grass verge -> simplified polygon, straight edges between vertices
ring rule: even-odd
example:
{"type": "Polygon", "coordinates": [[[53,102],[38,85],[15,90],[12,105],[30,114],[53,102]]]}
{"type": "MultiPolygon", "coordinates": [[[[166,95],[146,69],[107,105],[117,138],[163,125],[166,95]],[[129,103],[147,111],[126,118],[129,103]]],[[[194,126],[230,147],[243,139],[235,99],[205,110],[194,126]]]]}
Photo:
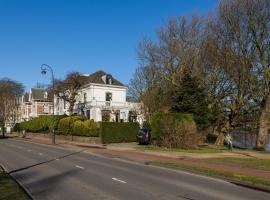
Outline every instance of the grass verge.
{"type": "Polygon", "coordinates": [[[270,159],[266,159],[250,158],[240,158],[228,157],[225,157],[221,158],[211,158],[203,159],[203,161],[208,162],[222,164],[230,165],[235,166],[242,167],[246,167],[255,169],[266,170],[270,171],[270,159]]]}
{"type": "Polygon", "coordinates": [[[3,200],[25,200],[29,199],[28,197],[11,177],[6,173],[1,171],[1,168],[0,170],[0,199],[3,200]]]}
{"type": "Polygon", "coordinates": [[[161,147],[150,145],[146,146],[141,146],[135,147],[139,150],[143,150],[158,151],[173,152],[177,152],[194,153],[220,153],[225,152],[228,150],[224,147],[214,147],[216,148],[208,147],[203,147],[192,149],[173,148],[167,148],[161,147]]]}
{"type": "Polygon", "coordinates": [[[217,177],[229,179],[233,180],[246,182],[254,184],[258,184],[263,185],[270,186],[270,180],[252,176],[248,176],[239,174],[217,170],[210,169],[206,168],[196,167],[190,165],[184,164],[174,163],[160,162],[152,161],[154,162],[149,162],[150,165],[154,165],[158,166],[165,167],[173,169],[177,169],[186,170],[203,174],[214,177],[217,177]]]}

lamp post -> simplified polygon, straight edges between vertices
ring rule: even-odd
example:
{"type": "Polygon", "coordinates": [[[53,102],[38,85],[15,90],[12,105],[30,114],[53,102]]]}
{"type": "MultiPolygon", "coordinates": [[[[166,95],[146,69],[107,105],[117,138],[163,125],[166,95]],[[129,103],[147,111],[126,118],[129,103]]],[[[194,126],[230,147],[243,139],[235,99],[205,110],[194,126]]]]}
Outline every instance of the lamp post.
{"type": "MultiPolygon", "coordinates": [[[[50,71],[51,75],[53,91],[53,117],[54,115],[55,110],[54,107],[54,98],[55,84],[54,73],[52,67],[46,64],[42,64],[41,67],[41,73],[42,75],[46,75],[48,71],[49,73],[50,71]]],[[[55,144],[55,127],[53,126],[55,126],[53,123],[52,132],[52,144],[55,144]]]]}

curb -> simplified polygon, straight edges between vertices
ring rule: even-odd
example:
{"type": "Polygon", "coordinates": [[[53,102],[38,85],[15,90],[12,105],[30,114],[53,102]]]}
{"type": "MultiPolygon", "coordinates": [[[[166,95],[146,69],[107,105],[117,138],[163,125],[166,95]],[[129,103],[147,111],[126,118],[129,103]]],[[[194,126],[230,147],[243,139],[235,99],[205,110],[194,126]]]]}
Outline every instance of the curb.
{"type": "MultiPolygon", "coordinates": [[[[61,143],[57,143],[54,145],[61,146],[68,145],[72,145],[74,146],[86,148],[97,149],[106,149],[108,148],[104,146],[90,145],[84,144],[86,145],[82,144],[76,144],[69,141],[61,143]]],[[[31,141],[36,143],[43,144],[52,145],[50,144],[44,143],[40,141],[35,140],[29,137],[23,138],[19,137],[15,137],[18,139],[23,140],[31,140],[31,141]]]]}
{"type": "Polygon", "coordinates": [[[270,193],[270,187],[268,186],[256,184],[254,184],[243,182],[232,180],[231,179],[227,180],[227,181],[236,185],[252,189],[261,191],[265,192],[270,193]]]}
{"type": "Polygon", "coordinates": [[[4,166],[0,165],[0,168],[3,169],[4,173],[8,174],[8,175],[19,187],[26,195],[30,200],[36,200],[32,195],[29,190],[17,181],[12,175],[8,173],[4,166]]]}
{"type": "MultiPolygon", "coordinates": [[[[184,169],[173,169],[174,170],[178,170],[188,172],[193,174],[202,175],[206,177],[214,178],[222,180],[239,186],[249,188],[255,190],[261,191],[263,192],[270,193],[270,186],[263,185],[250,183],[241,181],[239,181],[227,178],[219,176],[210,176],[203,173],[197,172],[192,170],[184,169]]],[[[167,169],[171,169],[172,168],[169,168],[152,164],[149,162],[144,162],[145,165],[152,166],[156,166],[167,169]]]]}

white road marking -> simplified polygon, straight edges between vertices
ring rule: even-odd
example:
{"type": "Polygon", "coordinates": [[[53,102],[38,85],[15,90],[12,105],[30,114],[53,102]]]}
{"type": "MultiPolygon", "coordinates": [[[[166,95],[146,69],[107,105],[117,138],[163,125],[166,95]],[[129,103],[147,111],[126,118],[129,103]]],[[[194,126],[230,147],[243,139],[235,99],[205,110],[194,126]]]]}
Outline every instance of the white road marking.
{"type": "Polygon", "coordinates": [[[39,153],[40,156],[44,155],[42,154],[44,153],[39,153]]]}
{"type": "Polygon", "coordinates": [[[124,181],[116,178],[112,178],[112,180],[117,181],[121,183],[125,184],[128,183],[124,181]]]}
{"type": "Polygon", "coordinates": [[[76,168],[83,169],[84,169],[84,167],[77,165],[76,164],[76,168]]]}
{"type": "Polygon", "coordinates": [[[33,150],[29,149],[26,151],[30,152],[33,150]]]}
{"type": "Polygon", "coordinates": [[[21,149],[23,148],[19,146],[18,148],[21,149]]]}

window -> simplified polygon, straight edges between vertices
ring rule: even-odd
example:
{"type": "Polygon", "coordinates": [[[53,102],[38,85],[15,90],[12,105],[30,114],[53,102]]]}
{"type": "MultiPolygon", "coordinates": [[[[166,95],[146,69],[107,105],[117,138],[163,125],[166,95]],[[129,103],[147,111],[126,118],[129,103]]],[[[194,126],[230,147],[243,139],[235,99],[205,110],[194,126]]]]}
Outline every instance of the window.
{"type": "Polygon", "coordinates": [[[44,99],[47,99],[48,97],[48,92],[46,90],[44,93],[44,99]]]}
{"type": "Polygon", "coordinates": [[[86,112],[86,116],[89,120],[90,118],[90,110],[87,110],[86,112]]]}
{"type": "Polygon", "coordinates": [[[44,114],[48,114],[49,112],[49,105],[48,104],[44,104],[43,107],[43,112],[44,114]]]}
{"type": "Polygon", "coordinates": [[[112,101],[112,93],[108,92],[106,94],[106,101],[112,101]]]}
{"type": "Polygon", "coordinates": [[[87,93],[84,93],[83,98],[84,103],[88,102],[87,101],[87,93]]]}
{"type": "Polygon", "coordinates": [[[112,76],[111,75],[107,75],[106,78],[106,84],[112,85],[112,76]]]}

